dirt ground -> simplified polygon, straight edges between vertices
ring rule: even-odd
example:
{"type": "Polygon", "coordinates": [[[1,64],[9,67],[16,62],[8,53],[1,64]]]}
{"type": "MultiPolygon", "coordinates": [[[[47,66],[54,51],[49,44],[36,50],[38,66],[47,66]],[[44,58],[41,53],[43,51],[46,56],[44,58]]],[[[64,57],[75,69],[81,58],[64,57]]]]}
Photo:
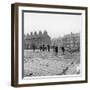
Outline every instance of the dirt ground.
{"type": "Polygon", "coordinates": [[[62,55],[62,52],[59,52],[58,55],[54,54],[56,53],[51,50],[50,52],[46,51],[42,52],[44,51],[39,52],[41,51],[37,50],[35,52],[31,50],[24,50],[24,76],[46,76],[61,75],[65,75],[76,74],[80,74],[80,56],[79,52],[77,52],[70,54],[69,52],[65,52],[65,55],[62,55]]]}

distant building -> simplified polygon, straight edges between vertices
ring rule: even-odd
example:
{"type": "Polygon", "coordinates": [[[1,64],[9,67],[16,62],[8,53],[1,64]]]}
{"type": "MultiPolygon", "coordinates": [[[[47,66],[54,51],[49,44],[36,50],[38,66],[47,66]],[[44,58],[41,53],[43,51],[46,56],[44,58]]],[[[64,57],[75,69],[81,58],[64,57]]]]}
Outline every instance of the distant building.
{"type": "Polygon", "coordinates": [[[56,46],[60,47],[64,45],[63,44],[62,37],[58,37],[60,38],[55,38],[51,40],[51,46],[56,46]]]}
{"type": "Polygon", "coordinates": [[[72,33],[71,34],[65,35],[64,34],[63,41],[63,45],[66,50],[71,51],[79,51],[80,49],[80,33],[75,33],[77,34],[72,33]]]}
{"type": "Polygon", "coordinates": [[[33,32],[35,33],[31,32],[30,36],[28,33],[25,37],[24,35],[24,48],[26,49],[30,49],[28,48],[32,49],[33,46],[36,46],[34,47],[39,48],[41,44],[42,46],[43,44],[46,45],[50,45],[51,43],[51,39],[47,32],[48,31],[44,31],[44,32],[43,34],[40,30],[38,35],[37,32],[33,32]]]}

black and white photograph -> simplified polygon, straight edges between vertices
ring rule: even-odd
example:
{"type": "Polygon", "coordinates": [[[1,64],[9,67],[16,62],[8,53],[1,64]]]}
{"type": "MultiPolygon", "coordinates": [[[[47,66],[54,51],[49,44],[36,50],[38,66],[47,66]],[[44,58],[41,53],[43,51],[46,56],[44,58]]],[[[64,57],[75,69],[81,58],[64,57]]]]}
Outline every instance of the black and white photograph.
{"type": "Polygon", "coordinates": [[[12,69],[12,84],[14,84],[14,86],[26,86],[33,85],[31,86],[40,85],[50,85],[59,84],[78,83],[82,83],[87,82],[87,7],[66,6],[53,5],[33,4],[15,3],[17,4],[12,5],[12,60],[11,65],[12,69]]]}
{"type": "Polygon", "coordinates": [[[66,13],[66,14],[63,12],[49,13],[40,11],[34,12],[27,11],[25,12],[24,13],[24,76],[44,76],[67,75],[80,74],[80,37],[80,33],[82,28],[81,19],[81,14],[66,13]]]}

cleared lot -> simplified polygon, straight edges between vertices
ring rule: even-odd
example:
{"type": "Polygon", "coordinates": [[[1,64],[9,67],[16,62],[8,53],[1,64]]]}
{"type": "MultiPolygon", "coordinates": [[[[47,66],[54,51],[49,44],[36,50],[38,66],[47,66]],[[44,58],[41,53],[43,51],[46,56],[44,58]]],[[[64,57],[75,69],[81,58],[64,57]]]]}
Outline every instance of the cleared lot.
{"type": "Polygon", "coordinates": [[[75,74],[79,74],[80,72],[80,56],[79,52],[71,54],[67,52],[66,51],[65,55],[62,55],[62,53],[59,53],[56,57],[55,54],[53,51],[47,52],[48,51],[41,52],[38,50],[35,51],[35,52],[31,50],[24,50],[24,76],[47,76],[60,75],[64,75],[75,74]]]}

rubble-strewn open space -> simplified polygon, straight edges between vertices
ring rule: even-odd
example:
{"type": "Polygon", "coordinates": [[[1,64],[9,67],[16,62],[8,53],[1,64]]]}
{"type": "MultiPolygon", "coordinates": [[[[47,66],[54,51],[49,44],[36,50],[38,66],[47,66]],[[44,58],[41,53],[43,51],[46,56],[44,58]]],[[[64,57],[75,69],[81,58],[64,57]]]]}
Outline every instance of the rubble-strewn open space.
{"type": "Polygon", "coordinates": [[[41,52],[38,50],[35,51],[31,50],[24,50],[24,76],[48,76],[59,75],[63,75],[76,74],[80,74],[80,54],[79,52],[75,52],[71,54],[69,52],[65,52],[65,55],[62,55],[62,52],[59,52],[58,55],[54,55],[56,54],[51,50],[50,52],[46,51],[43,52],[42,50],[41,52]]]}

